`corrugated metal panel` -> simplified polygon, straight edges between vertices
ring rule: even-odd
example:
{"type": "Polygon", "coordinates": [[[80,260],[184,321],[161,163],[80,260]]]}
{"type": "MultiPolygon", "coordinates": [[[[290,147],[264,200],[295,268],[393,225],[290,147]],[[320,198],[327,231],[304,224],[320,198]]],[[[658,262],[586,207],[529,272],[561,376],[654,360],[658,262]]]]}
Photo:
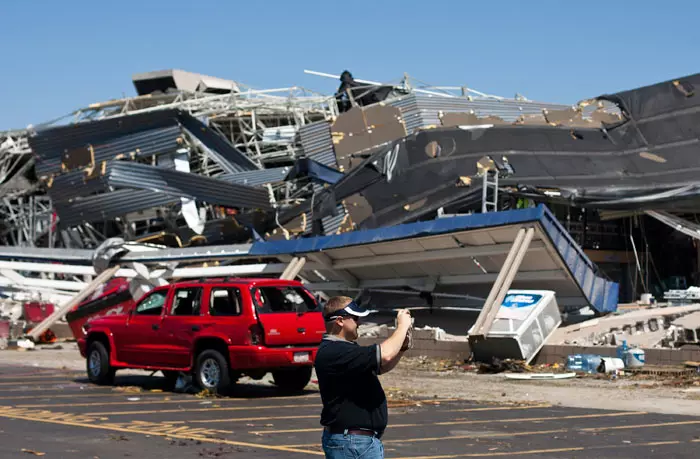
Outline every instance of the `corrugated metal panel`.
{"type": "Polygon", "coordinates": [[[251,159],[242,152],[237,149],[223,137],[197,119],[187,114],[180,114],[179,119],[183,126],[191,136],[195,137],[201,144],[200,145],[222,168],[226,172],[232,174],[238,172],[261,169],[251,159]]]}
{"type": "Polygon", "coordinates": [[[337,162],[332,140],[330,123],[326,121],[319,121],[319,122],[308,124],[299,129],[300,140],[304,153],[311,159],[327,166],[337,168],[337,162]]]}
{"type": "Polygon", "coordinates": [[[135,163],[121,162],[117,161],[109,165],[107,172],[108,182],[112,187],[146,189],[167,194],[171,196],[184,197],[205,201],[209,203],[235,207],[266,209],[271,209],[268,192],[264,189],[230,183],[220,180],[188,173],[154,167],[135,163]]]}
{"type": "Polygon", "coordinates": [[[60,220],[61,227],[70,227],[86,222],[91,222],[114,219],[129,213],[180,202],[179,198],[160,193],[156,193],[150,190],[119,190],[112,192],[76,200],[72,203],[64,202],[55,203],[55,208],[60,220]]]}
{"type": "Polygon", "coordinates": [[[599,312],[614,312],[617,308],[619,284],[597,276],[597,267],[588,257],[581,248],[546,207],[541,205],[537,208],[542,210],[540,222],[568,270],[592,308],[599,312]]]}
{"type": "Polygon", "coordinates": [[[492,116],[497,116],[509,122],[515,121],[521,115],[542,114],[542,109],[555,110],[561,110],[571,107],[566,105],[525,101],[510,99],[499,100],[495,99],[481,99],[469,100],[465,98],[450,98],[413,93],[404,97],[386,102],[401,109],[406,129],[409,134],[419,127],[442,126],[438,113],[472,113],[479,117],[492,116]]]}
{"type": "Polygon", "coordinates": [[[41,130],[29,139],[30,146],[37,157],[36,171],[39,176],[60,172],[62,158],[65,152],[91,146],[95,149],[96,161],[110,159],[120,153],[126,154],[140,148],[139,157],[171,150],[178,146],[173,144],[181,133],[178,125],[177,112],[173,110],[165,110],[91,122],[87,122],[41,130]]]}
{"type": "Polygon", "coordinates": [[[53,202],[65,201],[82,196],[88,196],[108,190],[108,184],[100,177],[88,180],[85,180],[86,173],[82,171],[72,171],[55,177],[50,188],[48,188],[48,193],[53,202]]]}
{"type": "MultiPolygon", "coordinates": [[[[80,170],[76,170],[55,176],[51,186],[47,191],[54,202],[69,200],[78,197],[85,197],[108,191],[110,186],[102,176],[86,180],[86,173],[80,170]]],[[[158,157],[158,168],[175,169],[175,165],[171,154],[163,154],[158,157]]]]}
{"type": "Polygon", "coordinates": [[[276,168],[270,168],[261,170],[240,172],[235,174],[223,174],[216,177],[217,179],[232,183],[250,186],[258,186],[270,183],[276,183],[283,182],[285,178],[288,174],[290,169],[289,167],[280,167],[276,168]]]}
{"type": "MultiPolygon", "coordinates": [[[[337,204],[337,216],[330,216],[322,218],[322,222],[325,235],[329,235],[336,234],[346,218],[347,212],[345,208],[342,204],[337,204]]],[[[304,235],[308,235],[312,234],[313,224],[312,226],[311,212],[305,212],[306,221],[308,222],[307,229],[304,233],[304,235]]],[[[319,192],[323,189],[323,185],[315,183],[312,186],[315,194],[319,192]]]]}

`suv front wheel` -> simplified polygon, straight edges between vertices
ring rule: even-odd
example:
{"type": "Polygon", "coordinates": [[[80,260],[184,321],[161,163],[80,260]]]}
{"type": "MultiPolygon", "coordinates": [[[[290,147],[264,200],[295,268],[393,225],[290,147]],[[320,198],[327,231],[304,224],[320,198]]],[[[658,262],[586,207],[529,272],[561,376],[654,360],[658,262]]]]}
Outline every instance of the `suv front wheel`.
{"type": "Polygon", "coordinates": [[[273,371],[272,373],[274,380],[274,382],[282,391],[294,393],[302,391],[310,381],[312,373],[312,367],[310,366],[273,371]]]}
{"type": "Polygon", "coordinates": [[[205,350],[198,355],[195,370],[195,380],[200,388],[215,391],[219,391],[227,388],[230,384],[229,366],[225,357],[219,352],[215,350],[205,350]]]}
{"type": "Polygon", "coordinates": [[[110,365],[109,354],[104,344],[99,341],[95,341],[90,344],[88,350],[86,363],[88,376],[90,381],[96,384],[103,385],[112,384],[114,380],[115,370],[110,365]]]}

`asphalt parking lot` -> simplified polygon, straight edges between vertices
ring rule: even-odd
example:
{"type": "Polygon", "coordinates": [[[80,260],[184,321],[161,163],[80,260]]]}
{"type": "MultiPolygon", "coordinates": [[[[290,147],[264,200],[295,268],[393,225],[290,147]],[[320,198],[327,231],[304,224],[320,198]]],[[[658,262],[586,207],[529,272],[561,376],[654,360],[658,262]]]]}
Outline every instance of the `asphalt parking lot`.
{"type": "MultiPolygon", "coordinates": [[[[25,458],[36,454],[48,458],[81,458],[166,457],[189,458],[214,457],[281,458],[322,456],[319,424],[320,398],[314,390],[297,396],[280,396],[274,388],[256,385],[240,385],[224,398],[206,398],[163,391],[162,378],[136,375],[118,376],[114,387],[100,387],[89,384],[82,373],[24,367],[0,368],[0,458],[25,458]]],[[[445,458],[514,456],[554,458],[697,457],[700,446],[699,417],[658,415],[649,413],[574,409],[549,405],[505,406],[450,399],[415,400],[390,402],[390,426],[384,438],[386,458],[445,458]]]]}

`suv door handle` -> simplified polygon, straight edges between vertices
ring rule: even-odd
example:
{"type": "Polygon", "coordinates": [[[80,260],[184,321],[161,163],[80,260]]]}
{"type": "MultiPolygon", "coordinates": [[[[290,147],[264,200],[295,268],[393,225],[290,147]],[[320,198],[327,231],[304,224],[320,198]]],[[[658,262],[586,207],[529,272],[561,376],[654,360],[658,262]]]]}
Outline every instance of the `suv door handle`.
{"type": "Polygon", "coordinates": [[[154,330],[158,330],[160,327],[160,325],[158,324],[152,324],[152,329],[154,330]]]}
{"type": "Polygon", "coordinates": [[[194,326],[192,326],[191,329],[193,331],[200,331],[201,327],[196,325],[194,326]]]}
{"type": "Polygon", "coordinates": [[[296,330],[300,333],[305,333],[306,329],[305,331],[305,328],[299,328],[296,330]]]}

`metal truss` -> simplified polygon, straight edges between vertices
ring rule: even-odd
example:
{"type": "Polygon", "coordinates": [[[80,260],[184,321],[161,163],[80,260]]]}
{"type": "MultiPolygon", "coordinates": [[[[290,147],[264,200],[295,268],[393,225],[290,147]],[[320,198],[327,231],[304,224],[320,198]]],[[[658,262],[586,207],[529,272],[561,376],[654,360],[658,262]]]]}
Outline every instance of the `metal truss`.
{"type": "Polygon", "coordinates": [[[26,160],[26,156],[31,154],[31,150],[28,143],[26,131],[8,131],[4,132],[0,132],[0,184],[4,183],[9,180],[20,164],[26,160]]]}
{"type": "Polygon", "coordinates": [[[51,201],[48,196],[35,195],[25,196],[3,196],[0,201],[0,239],[4,245],[23,246],[35,247],[40,239],[46,239],[46,245],[53,247],[55,227],[55,221],[51,201]]]}

